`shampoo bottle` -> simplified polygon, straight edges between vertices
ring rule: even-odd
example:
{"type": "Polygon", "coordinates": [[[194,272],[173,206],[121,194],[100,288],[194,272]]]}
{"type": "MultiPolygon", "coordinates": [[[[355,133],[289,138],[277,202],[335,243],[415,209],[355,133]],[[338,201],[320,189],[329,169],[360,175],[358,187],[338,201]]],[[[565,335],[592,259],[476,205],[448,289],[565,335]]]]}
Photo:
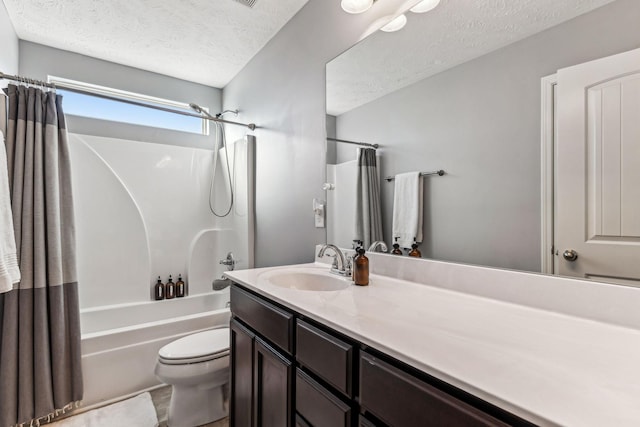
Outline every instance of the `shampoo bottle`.
{"type": "Polygon", "coordinates": [[[168,299],[173,299],[175,296],[175,284],[172,280],[172,276],[170,275],[169,279],[165,286],[165,294],[166,294],[165,298],[168,299]]]}
{"type": "Polygon", "coordinates": [[[185,284],[181,277],[181,275],[180,274],[178,280],[175,285],[176,293],[176,297],[180,298],[185,296],[185,284]]]}
{"type": "Polygon", "coordinates": [[[353,273],[354,283],[359,286],[367,286],[369,283],[369,262],[368,258],[364,255],[366,251],[362,248],[358,248],[358,256],[354,260],[353,273]]]}
{"type": "Polygon", "coordinates": [[[157,300],[163,300],[165,297],[165,286],[161,281],[161,280],[159,276],[156,285],[155,283],[154,290],[154,299],[157,300]]]}

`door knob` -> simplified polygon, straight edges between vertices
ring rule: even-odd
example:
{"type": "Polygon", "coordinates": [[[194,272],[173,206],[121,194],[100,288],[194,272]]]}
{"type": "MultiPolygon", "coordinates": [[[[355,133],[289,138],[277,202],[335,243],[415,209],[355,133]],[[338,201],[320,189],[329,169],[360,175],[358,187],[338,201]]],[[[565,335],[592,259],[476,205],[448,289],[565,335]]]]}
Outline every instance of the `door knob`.
{"type": "Polygon", "coordinates": [[[563,254],[564,259],[568,261],[573,262],[578,258],[578,254],[575,250],[571,249],[568,249],[564,251],[563,254]]]}

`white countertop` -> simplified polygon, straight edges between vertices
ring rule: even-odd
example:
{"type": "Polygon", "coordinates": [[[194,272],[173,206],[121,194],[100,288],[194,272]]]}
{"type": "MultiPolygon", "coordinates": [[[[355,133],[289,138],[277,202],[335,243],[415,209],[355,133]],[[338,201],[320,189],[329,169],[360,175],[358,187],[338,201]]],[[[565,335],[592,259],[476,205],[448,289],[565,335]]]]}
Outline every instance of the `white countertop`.
{"type": "Polygon", "coordinates": [[[542,425],[585,426],[640,426],[640,330],[619,326],[378,275],[370,275],[370,285],[365,287],[351,285],[340,291],[306,291],[275,286],[264,280],[265,274],[279,269],[296,268],[313,269],[321,274],[328,274],[328,265],[317,263],[294,266],[265,268],[227,272],[226,276],[250,289],[374,348],[530,421],[542,425]]]}

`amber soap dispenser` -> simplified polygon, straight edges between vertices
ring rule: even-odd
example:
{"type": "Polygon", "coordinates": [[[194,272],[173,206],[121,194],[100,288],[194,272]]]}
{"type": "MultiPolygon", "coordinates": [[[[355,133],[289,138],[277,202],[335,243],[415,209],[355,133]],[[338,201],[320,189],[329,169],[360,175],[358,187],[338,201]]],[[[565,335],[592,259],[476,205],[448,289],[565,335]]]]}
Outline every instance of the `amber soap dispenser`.
{"type": "Polygon", "coordinates": [[[401,249],[400,250],[400,246],[397,242],[398,238],[396,237],[393,245],[393,249],[391,253],[391,254],[396,255],[403,255],[403,253],[401,249]]]}
{"type": "Polygon", "coordinates": [[[175,289],[175,284],[172,280],[172,276],[170,275],[168,281],[165,286],[165,298],[167,299],[171,299],[175,298],[176,294],[175,293],[176,287],[175,289]]]}
{"type": "Polygon", "coordinates": [[[364,255],[366,251],[362,248],[358,248],[358,253],[353,262],[354,263],[353,270],[353,275],[354,283],[359,286],[367,286],[369,283],[369,262],[368,258],[364,255]]]}
{"type": "Polygon", "coordinates": [[[412,247],[411,251],[408,254],[408,256],[413,257],[421,258],[421,253],[418,248],[418,244],[414,241],[413,245],[412,243],[412,247]]]}
{"type": "Polygon", "coordinates": [[[156,285],[155,283],[154,290],[154,299],[157,300],[163,300],[165,297],[165,286],[162,282],[160,277],[159,276],[156,285]]]}

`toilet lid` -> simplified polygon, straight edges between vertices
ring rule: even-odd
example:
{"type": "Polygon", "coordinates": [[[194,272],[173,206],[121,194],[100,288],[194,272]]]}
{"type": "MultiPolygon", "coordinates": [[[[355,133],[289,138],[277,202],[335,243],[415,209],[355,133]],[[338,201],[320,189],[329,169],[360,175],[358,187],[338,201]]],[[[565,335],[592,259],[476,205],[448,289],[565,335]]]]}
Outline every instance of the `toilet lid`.
{"type": "Polygon", "coordinates": [[[160,358],[168,360],[187,359],[199,358],[229,351],[229,347],[230,333],[229,328],[221,328],[197,333],[181,338],[166,345],[159,350],[159,354],[160,358]]]}

